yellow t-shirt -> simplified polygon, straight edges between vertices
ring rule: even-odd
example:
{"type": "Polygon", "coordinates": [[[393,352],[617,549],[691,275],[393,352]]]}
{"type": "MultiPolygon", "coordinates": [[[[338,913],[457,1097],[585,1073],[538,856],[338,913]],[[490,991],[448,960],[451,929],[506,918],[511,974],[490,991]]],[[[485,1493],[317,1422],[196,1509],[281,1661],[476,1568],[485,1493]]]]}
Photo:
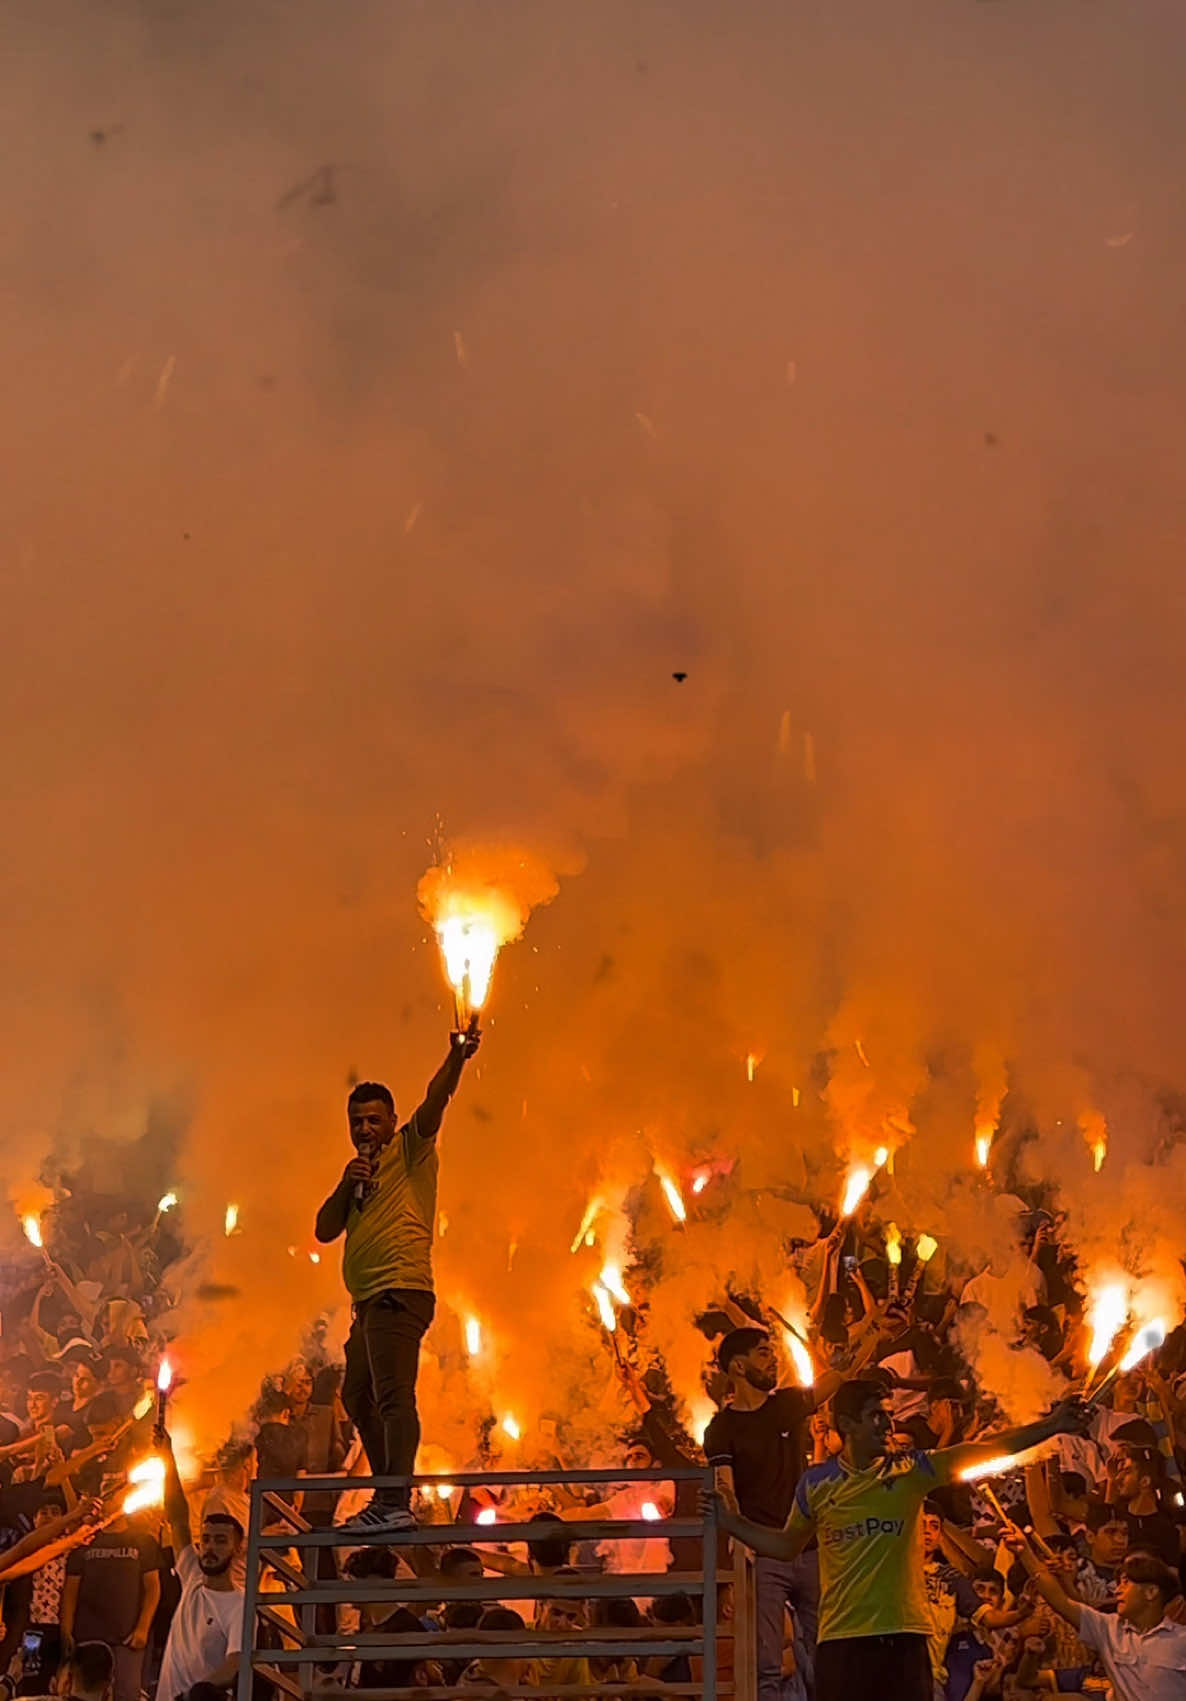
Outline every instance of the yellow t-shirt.
{"type": "Polygon", "coordinates": [[[433,1291],[431,1252],[437,1195],[438,1155],[435,1137],[420,1135],[418,1110],[380,1152],[371,1188],[361,1210],[352,1200],[347,1220],[342,1273],[348,1291],[356,1304],[392,1287],[433,1291]]]}
{"type": "Polygon", "coordinates": [[[817,1531],[820,1559],[819,1641],[908,1633],[930,1637],[933,1629],[925,1588],[922,1519],[924,1500],[941,1481],[927,1453],[916,1452],[880,1460],[862,1472],[849,1469],[840,1458],[807,1469],[800,1479],[787,1528],[792,1531],[809,1527],[817,1531]]]}

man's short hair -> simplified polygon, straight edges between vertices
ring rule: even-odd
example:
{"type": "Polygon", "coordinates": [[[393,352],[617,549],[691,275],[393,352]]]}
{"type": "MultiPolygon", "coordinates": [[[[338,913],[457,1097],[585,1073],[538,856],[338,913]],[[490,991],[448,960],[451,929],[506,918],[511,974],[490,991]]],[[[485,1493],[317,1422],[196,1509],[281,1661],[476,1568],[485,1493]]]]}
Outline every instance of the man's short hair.
{"type": "Polygon", "coordinates": [[[378,1547],[366,1547],[357,1549],[349,1554],[342,1567],[344,1576],[352,1580],[360,1580],[375,1577],[394,1580],[399,1566],[393,1549],[378,1547]]]}
{"type": "Polygon", "coordinates": [[[728,1332],[719,1343],[717,1354],[717,1362],[720,1369],[729,1375],[731,1363],[738,1357],[744,1356],[769,1339],[767,1331],[757,1327],[749,1326],[734,1329],[728,1332]]]}
{"type": "Polygon", "coordinates": [[[1173,1599],[1181,1592],[1180,1580],[1176,1571],[1162,1559],[1146,1552],[1141,1551],[1130,1555],[1125,1559],[1121,1567],[1121,1575],[1133,1584],[1156,1586],[1164,1602],[1173,1599]]]}
{"type": "Polygon", "coordinates": [[[651,1613],[654,1622],[671,1625],[688,1625],[697,1623],[700,1617],[697,1607],[691,1596],[681,1591],[666,1595],[656,1597],[652,1604],[651,1613]]]}
{"type": "Polygon", "coordinates": [[[441,1576],[449,1577],[459,1573],[462,1567],[476,1564],[482,1566],[481,1556],[472,1548],[460,1546],[447,1548],[441,1556],[438,1568],[441,1576]]]}
{"type": "Polygon", "coordinates": [[[242,1541],[245,1533],[242,1523],[230,1513],[223,1511],[214,1511],[204,1514],[202,1521],[203,1526],[210,1525],[218,1527],[230,1527],[242,1541]]]}
{"type": "Polygon", "coordinates": [[[1161,1453],[1154,1449],[1124,1444],[1123,1449],[1125,1455],[1136,1466],[1140,1476],[1149,1478],[1155,1488],[1160,1484],[1163,1472],[1163,1463],[1161,1453]]]}
{"type": "Polygon", "coordinates": [[[1086,1496],[1088,1489],[1086,1478],[1080,1473],[1072,1471],[1062,1471],[1059,1476],[1060,1486],[1064,1495],[1077,1499],[1086,1496]]]}
{"type": "Polygon", "coordinates": [[[126,1413],[117,1392],[102,1389],[87,1406],[85,1420],[88,1428],[120,1421],[126,1413]]]}
{"type": "MultiPolygon", "coordinates": [[[[524,1619],[517,1613],[506,1607],[494,1606],[483,1612],[478,1625],[479,1630],[525,1630],[524,1619]]],[[[492,1656],[497,1654],[497,1649],[491,1649],[492,1656]]]]}
{"type": "Polygon", "coordinates": [[[382,1102],[390,1112],[394,1113],[395,1105],[394,1098],[389,1088],[381,1083],[365,1081],[357,1083],[352,1089],[347,1099],[347,1107],[373,1102],[382,1102]]]}
{"type": "Polygon", "coordinates": [[[107,1643],[96,1641],[85,1641],[75,1645],[66,1663],[69,1672],[76,1676],[78,1688],[90,1691],[102,1690],[111,1686],[114,1678],[114,1656],[107,1643]]]}
{"type": "Polygon", "coordinates": [[[881,1384],[868,1378],[855,1378],[843,1382],[832,1398],[833,1420],[838,1429],[842,1420],[851,1424],[859,1423],[862,1415],[869,1405],[882,1403],[886,1395],[881,1384]]]}
{"type": "Polygon", "coordinates": [[[27,1392],[37,1392],[58,1395],[62,1394],[62,1380],[57,1374],[51,1371],[39,1371],[28,1377],[27,1392]]]}
{"type": "Polygon", "coordinates": [[[1001,1572],[991,1566],[986,1566],[977,1567],[972,1574],[972,1581],[997,1586],[1004,1592],[1005,1580],[1001,1572]]]}
{"type": "Polygon", "coordinates": [[[1094,1533],[1109,1525],[1116,1524],[1124,1526],[1127,1532],[1128,1526],[1123,1509],[1109,1504],[1100,1499],[1093,1498],[1088,1501],[1086,1522],[1089,1530],[1094,1533]]]}
{"type": "Polygon", "coordinates": [[[109,1368],[113,1362],[122,1362],[137,1370],[142,1369],[142,1361],[139,1353],[131,1345],[116,1343],[106,1349],[102,1356],[104,1365],[109,1368]]]}
{"type": "Polygon", "coordinates": [[[1078,1556],[1079,1550],[1077,1542],[1073,1536],[1059,1532],[1055,1532],[1045,1535],[1042,1539],[1051,1552],[1058,1554],[1072,1553],[1078,1556]]]}
{"type": "Polygon", "coordinates": [[[555,1512],[544,1510],[532,1515],[528,1522],[541,1527],[540,1535],[529,1536],[527,1542],[530,1558],[539,1566],[553,1570],[568,1565],[573,1545],[570,1539],[563,1534],[564,1520],[555,1512]],[[549,1529],[547,1535],[542,1532],[549,1529]]]}

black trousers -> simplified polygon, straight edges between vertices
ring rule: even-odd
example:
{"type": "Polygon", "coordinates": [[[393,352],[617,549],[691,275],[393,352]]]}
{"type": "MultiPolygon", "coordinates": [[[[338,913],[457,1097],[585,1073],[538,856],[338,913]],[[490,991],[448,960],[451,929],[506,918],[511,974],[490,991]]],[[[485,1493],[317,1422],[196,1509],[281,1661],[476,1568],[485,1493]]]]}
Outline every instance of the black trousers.
{"type": "MultiPolygon", "coordinates": [[[[416,1389],[420,1342],[432,1319],[436,1301],[429,1291],[391,1288],[358,1304],[347,1343],[342,1398],[347,1412],[360,1434],[374,1476],[410,1474],[414,1469],[420,1434],[416,1389]]],[[[378,1497],[383,1503],[408,1507],[411,1489],[380,1491],[378,1497]]]]}
{"type": "Polygon", "coordinates": [[[933,1701],[933,1683],[926,1636],[904,1633],[819,1642],[815,1658],[815,1701],[933,1701]]]}

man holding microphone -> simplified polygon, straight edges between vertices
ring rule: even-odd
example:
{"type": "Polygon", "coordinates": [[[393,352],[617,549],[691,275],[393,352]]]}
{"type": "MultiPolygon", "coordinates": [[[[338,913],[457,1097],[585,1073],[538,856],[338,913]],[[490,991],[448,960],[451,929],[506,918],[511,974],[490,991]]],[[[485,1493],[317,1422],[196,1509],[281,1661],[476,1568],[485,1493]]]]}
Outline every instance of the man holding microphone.
{"type": "MultiPolygon", "coordinates": [[[[384,1084],[363,1081],[352,1089],[347,1104],[349,1133],[357,1155],[348,1163],[338,1184],[320,1208],[315,1225],[316,1240],[326,1245],[345,1233],[343,1277],[353,1302],[353,1323],[347,1343],[342,1401],[359,1432],[374,1476],[411,1474],[421,1433],[415,1397],[420,1342],[432,1319],[435,1304],[431,1260],[438,1177],[436,1136],[463,1069],[481,1042],[476,1014],[464,1030],[452,1033],[448,1056],[428,1086],[424,1100],[406,1123],[398,1125],[392,1093],[384,1084]]],[[[373,1532],[411,1528],[410,1488],[378,1490],[350,1527],[373,1532]]]]}

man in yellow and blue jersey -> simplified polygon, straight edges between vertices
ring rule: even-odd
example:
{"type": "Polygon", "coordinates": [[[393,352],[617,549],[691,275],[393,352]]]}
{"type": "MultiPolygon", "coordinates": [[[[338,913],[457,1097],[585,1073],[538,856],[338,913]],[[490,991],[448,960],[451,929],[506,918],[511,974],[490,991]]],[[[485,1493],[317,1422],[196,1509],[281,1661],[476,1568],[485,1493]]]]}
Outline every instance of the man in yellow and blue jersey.
{"type": "Polygon", "coordinates": [[[815,1701],[853,1701],[865,1697],[893,1697],[893,1701],[931,1701],[933,1691],[928,1642],[931,1626],[924,1575],[923,1510],[927,1495],[981,1461],[1031,1448],[1058,1434],[1081,1432],[1087,1417],[1077,1401],[1064,1402],[1037,1422],[998,1433],[988,1439],[933,1452],[887,1453],[887,1440],[893,1424],[882,1383],[857,1378],[841,1385],[832,1402],[833,1422],[844,1443],[839,1457],[807,1469],[799,1480],[790,1514],[782,1530],[765,1527],[718,1506],[719,1525],[762,1555],[790,1563],[815,1534],[820,1549],[820,1609],[815,1674],[815,1701]]]}

